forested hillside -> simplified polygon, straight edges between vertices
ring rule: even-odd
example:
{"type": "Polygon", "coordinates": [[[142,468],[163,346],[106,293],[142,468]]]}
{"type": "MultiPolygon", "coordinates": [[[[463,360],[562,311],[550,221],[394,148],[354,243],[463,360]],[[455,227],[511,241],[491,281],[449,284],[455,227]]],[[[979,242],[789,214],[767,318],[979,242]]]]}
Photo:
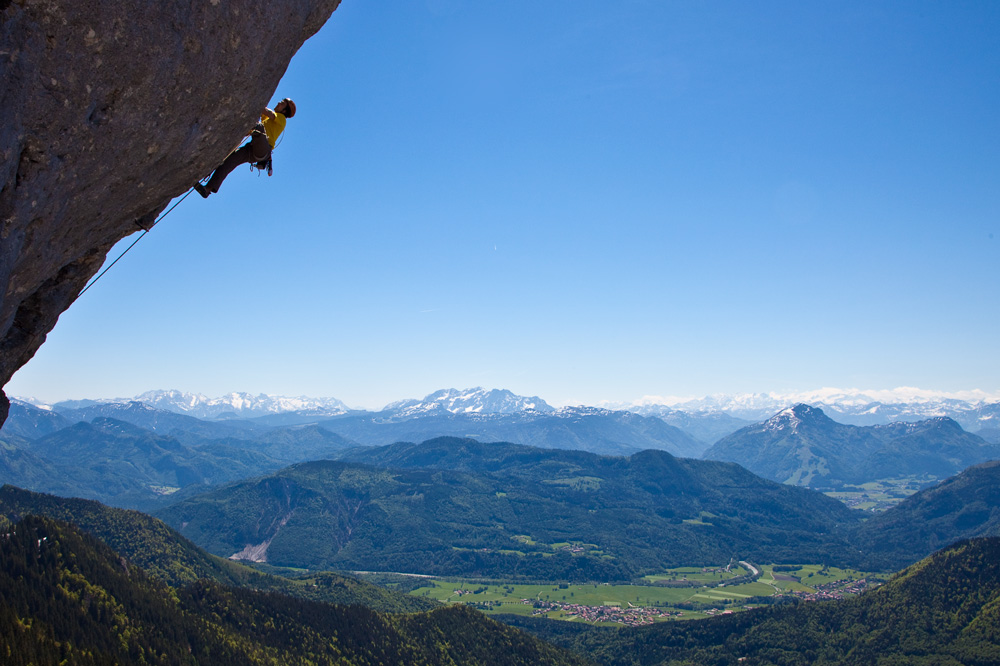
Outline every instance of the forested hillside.
{"type": "Polygon", "coordinates": [[[271,476],[239,483],[176,504],[156,514],[197,543],[217,555],[258,559],[285,566],[562,580],[626,580],[667,567],[729,561],[734,556],[764,561],[849,561],[853,556],[842,535],[862,517],[822,494],[764,480],[733,464],[675,458],[664,451],[646,451],[626,458],[443,438],[419,444],[369,452],[386,468],[326,461],[298,464],[271,476]]]}
{"type": "Polygon", "coordinates": [[[907,565],[915,549],[931,552],[957,540],[985,536],[1000,536],[1000,460],[974,466],[951,478],[911,496],[889,511],[874,515],[859,527],[852,540],[865,555],[864,566],[875,569],[897,569],[907,565]]]}
{"type": "Polygon", "coordinates": [[[290,666],[402,664],[483,665],[582,664],[582,660],[509,627],[493,622],[478,612],[458,606],[414,616],[385,615],[360,606],[336,606],[201,581],[175,591],[131,565],[103,543],[68,524],[30,516],[8,528],[0,537],[0,643],[4,647],[4,666],[36,666],[41,663],[74,666],[121,665],[257,665],[290,666]]]}
{"type": "Polygon", "coordinates": [[[159,520],[139,512],[108,507],[92,500],[68,499],[23,490],[7,485],[0,488],[0,516],[15,521],[29,515],[44,516],[69,522],[100,539],[118,553],[153,577],[171,586],[181,586],[200,580],[208,580],[225,585],[275,591],[292,596],[331,603],[364,605],[381,611],[408,612],[427,609],[433,606],[433,602],[399,593],[350,577],[331,573],[315,574],[304,580],[291,580],[257,571],[242,564],[208,554],[159,520]]]}
{"type": "Polygon", "coordinates": [[[118,506],[148,510],[169,500],[174,492],[186,488],[201,489],[279,468],[288,462],[275,459],[248,445],[236,446],[222,442],[204,443],[199,446],[187,446],[173,436],[159,434],[124,421],[102,417],[90,422],[78,422],[30,441],[14,435],[5,436],[5,441],[0,444],[0,482],[31,488],[35,490],[97,499],[118,506]]]}

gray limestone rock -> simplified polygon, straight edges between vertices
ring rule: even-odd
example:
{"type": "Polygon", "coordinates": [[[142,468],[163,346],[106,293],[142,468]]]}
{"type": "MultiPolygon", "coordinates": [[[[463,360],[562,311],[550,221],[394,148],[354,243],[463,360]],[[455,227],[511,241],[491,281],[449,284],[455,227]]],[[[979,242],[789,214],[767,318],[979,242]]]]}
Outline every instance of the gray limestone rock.
{"type": "MultiPolygon", "coordinates": [[[[33,356],[61,314],[71,305],[117,241],[150,225],[171,200],[208,173],[236,146],[273,94],[297,48],[324,24],[341,0],[0,0],[0,387],[33,356]]],[[[7,398],[0,391],[0,424],[6,416],[7,398]]]]}

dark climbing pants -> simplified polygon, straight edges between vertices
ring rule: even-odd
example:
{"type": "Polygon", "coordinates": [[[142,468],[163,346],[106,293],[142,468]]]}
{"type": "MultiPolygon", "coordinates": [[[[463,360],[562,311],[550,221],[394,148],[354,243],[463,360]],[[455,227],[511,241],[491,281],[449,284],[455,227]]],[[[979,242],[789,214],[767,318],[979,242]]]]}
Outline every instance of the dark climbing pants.
{"type": "Polygon", "coordinates": [[[240,164],[265,162],[271,154],[271,147],[264,132],[254,132],[251,136],[251,140],[239,148],[233,151],[215,171],[206,185],[206,189],[216,194],[225,179],[240,164]]]}

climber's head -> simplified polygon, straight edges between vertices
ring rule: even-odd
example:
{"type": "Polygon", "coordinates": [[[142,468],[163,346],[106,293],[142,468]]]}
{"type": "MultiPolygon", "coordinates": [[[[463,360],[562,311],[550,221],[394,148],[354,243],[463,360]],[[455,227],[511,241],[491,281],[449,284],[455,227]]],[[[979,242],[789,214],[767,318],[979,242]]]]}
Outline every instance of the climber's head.
{"type": "Polygon", "coordinates": [[[289,98],[285,98],[275,105],[274,111],[283,114],[287,118],[291,118],[295,115],[296,109],[294,102],[289,98]]]}

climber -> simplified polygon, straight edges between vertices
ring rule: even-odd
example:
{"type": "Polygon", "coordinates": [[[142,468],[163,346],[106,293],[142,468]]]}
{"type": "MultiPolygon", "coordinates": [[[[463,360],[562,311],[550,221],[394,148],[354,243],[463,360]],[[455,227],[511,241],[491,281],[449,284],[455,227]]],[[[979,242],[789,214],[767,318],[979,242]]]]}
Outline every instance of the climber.
{"type": "Polygon", "coordinates": [[[193,187],[204,199],[212,193],[217,193],[224,179],[239,165],[249,163],[259,169],[267,169],[270,176],[271,154],[278,138],[283,131],[288,119],[294,116],[296,109],[294,102],[289,98],[285,98],[276,104],[273,110],[266,107],[262,112],[261,119],[249,135],[250,141],[233,151],[214,172],[206,184],[195,183],[193,187]]]}

